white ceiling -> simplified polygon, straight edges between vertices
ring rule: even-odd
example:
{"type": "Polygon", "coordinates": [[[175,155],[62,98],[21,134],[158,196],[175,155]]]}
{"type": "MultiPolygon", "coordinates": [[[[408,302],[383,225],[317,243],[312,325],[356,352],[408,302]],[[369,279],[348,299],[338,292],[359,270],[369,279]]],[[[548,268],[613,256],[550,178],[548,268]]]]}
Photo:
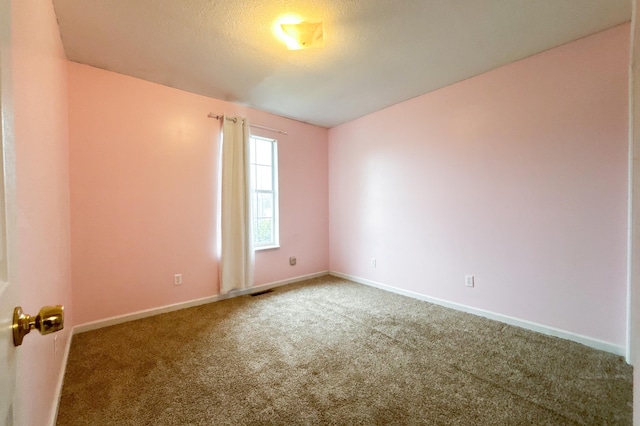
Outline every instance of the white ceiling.
{"type": "Polygon", "coordinates": [[[53,0],[67,57],[74,61],[211,97],[242,104],[324,127],[332,127],[369,113],[537,53],[631,20],[631,0],[252,0],[53,0]],[[274,21],[285,12],[297,13],[307,20],[324,22],[325,48],[290,52],[271,32],[274,21]]]}

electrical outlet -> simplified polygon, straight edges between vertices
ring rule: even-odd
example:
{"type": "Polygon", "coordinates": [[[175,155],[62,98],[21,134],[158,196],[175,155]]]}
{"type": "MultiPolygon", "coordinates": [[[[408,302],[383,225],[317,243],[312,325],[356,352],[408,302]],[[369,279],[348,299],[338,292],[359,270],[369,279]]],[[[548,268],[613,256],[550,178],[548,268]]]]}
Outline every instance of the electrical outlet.
{"type": "Polygon", "coordinates": [[[376,258],[371,258],[371,267],[376,268],[377,266],[377,262],[376,258]]]}
{"type": "Polygon", "coordinates": [[[297,261],[296,257],[292,256],[289,258],[289,262],[291,266],[295,266],[297,262],[297,261]]]}
{"type": "Polygon", "coordinates": [[[174,285],[177,286],[182,285],[182,274],[175,274],[174,277],[174,285]]]}
{"type": "Polygon", "coordinates": [[[474,287],[474,276],[472,275],[465,275],[465,285],[468,287],[474,287]]]}

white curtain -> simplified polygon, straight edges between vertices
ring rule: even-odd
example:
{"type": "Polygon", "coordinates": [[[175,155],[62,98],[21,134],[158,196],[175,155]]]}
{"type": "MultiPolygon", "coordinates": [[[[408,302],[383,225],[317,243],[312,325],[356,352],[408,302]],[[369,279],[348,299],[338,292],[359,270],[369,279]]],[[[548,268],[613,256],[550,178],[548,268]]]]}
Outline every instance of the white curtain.
{"type": "Polygon", "coordinates": [[[250,170],[249,125],[246,119],[239,117],[223,117],[222,136],[221,162],[220,233],[220,293],[224,294],[234,290],[247,288],[253,286],[254,253],[252,242],[251,208],[250,203],[250,170]]]}

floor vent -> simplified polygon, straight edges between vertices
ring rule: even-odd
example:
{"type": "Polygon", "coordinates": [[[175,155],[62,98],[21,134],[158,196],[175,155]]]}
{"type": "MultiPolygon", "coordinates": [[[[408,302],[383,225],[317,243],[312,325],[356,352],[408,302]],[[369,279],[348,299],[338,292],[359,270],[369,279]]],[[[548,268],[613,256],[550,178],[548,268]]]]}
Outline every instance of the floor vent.
{"type": "Polygon", "coordinates": [[[275,290],[271,289],[267,289],[267,290],[262,291],[250,294],[253,298],[254,297],[262,295],[273,292],[275,290]]]}

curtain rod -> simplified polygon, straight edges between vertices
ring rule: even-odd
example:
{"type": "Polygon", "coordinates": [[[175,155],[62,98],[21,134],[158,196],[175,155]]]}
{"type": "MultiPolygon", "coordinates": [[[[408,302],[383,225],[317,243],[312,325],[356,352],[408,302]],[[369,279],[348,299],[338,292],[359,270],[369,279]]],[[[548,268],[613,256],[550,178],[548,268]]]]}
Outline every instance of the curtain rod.
{"type": "MultiPolygon", "coordinates": [[[[285,131],[280,130],[271,128],[268,127],[255,124],[249,124],[250,127],[252,127],[269,131],[275,132],[281,134],[287,135],[288,133],[285,131]]],[[[212,118],[219,119],[223,118],[223,116],[214,114],[213,113],[209,113],[207,117],[212,118]]]]}

